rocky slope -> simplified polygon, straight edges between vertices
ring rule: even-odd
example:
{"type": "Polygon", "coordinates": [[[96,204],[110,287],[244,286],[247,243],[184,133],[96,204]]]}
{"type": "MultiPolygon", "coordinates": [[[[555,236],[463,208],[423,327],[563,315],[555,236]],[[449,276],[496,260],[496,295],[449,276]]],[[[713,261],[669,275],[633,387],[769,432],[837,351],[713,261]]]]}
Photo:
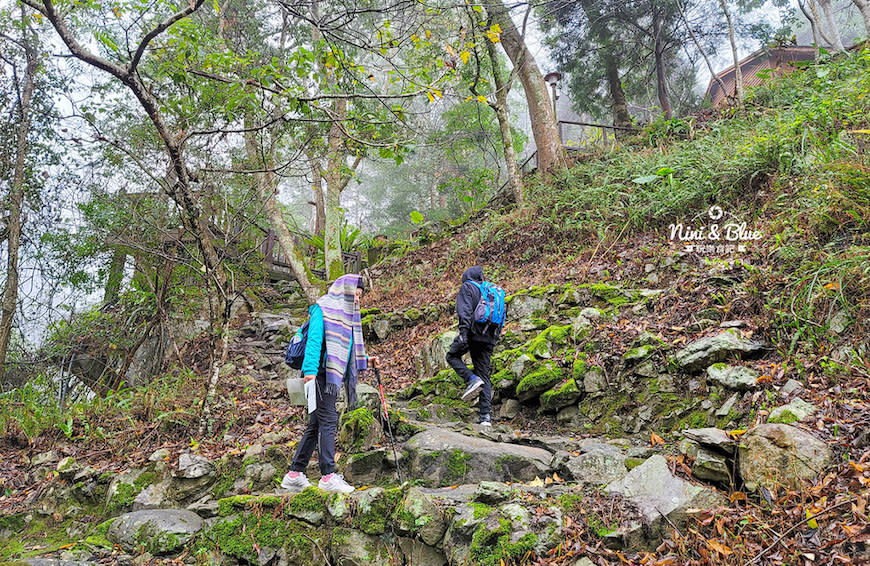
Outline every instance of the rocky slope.
{"type": "MultiPolygon", "coordinates": [[[[589,564],[668,548],[725,510],[816,485],[842,456],[823,423],[826,408],[817,405],[808,384],[769,372],[773,350],[748,321],[722,317],[714,308],[695,320],[691,340],[639,323],[654,320],[675,290],[568,284],[523,289],[509,296],[509,322],[494,361],[496,424],[490,429],[474,426],[475,410],[457,399],[462,385],[445,365],[444,354],[454,334],[450,329],[429,335],[413,359],[415,378],[389,398],[389,419],[384,418],[378,391],[364,382],[360,387],[360,408],[343,413],[339,438],[341,472],[360,489],[349,495],[328,495],[312,487],[297,495],[277,489],[293,451],[294,430],[278,426],[220,457],[205,455],[194,446],[152,452],[146,462],[110,473],[49,451],[30,457],[27,468],[34,481],[49,476],[29,508],[0,518],[0,533],[19,564],[184,563],[217,564],[391,564],[439,565],[525,563],[589,564]]],[[[239,332],[234,349],[277,392],[289,371],[280,362],[280,346],[302,317],[298,310],[278,314],[255,314],[239,332]]],[[[394,312],[367,311],[365,325],[372,350],[386,349],[394,338],[443,318],[445,313],[406,309],[394,312]]],[[[847,493],[829,503],[845,507],[847,493]]],[[[848,548],[856,559],[864,555],[858,546],[848,548]]],[[[240,360],[224,373],[239,372],[240,360]]]]}

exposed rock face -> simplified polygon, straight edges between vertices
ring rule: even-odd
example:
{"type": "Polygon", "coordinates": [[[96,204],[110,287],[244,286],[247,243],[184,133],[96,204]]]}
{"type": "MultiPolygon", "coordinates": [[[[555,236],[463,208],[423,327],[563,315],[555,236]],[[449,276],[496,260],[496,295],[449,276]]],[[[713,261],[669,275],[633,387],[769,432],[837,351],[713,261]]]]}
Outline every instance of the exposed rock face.
{"type": "Polygon", "coordinates": [[[442,429],[433,428],[414,436],[406,445],[411,477],[422,478],[432,485],[446,485],[490,480],[503,481],[527,481],[544,475],[548,472],[552,456],[550,452],[539,448],[500,443],[464,435],[442,429]]]}
{"type": "Polygon", "coordinates": [[[446,355],[449,349],[450,345],[458,334],[457,331],[451,330],[438,335],[430,342],[428,346],[422,349],[415,359],[415,368],[420,379],[425,379],[430,378],[443,369],[448,369],[449,367],[446,361],[446,355]]]}
{"type": "Polygon", "coordinates": [[[597,449],[575,456],[568,452],[562,451],[556,453],[553,462],[553,467],[564,480],[601,485],[609,483],[624,477],[628,471],[625,464],[626,458],[616,447],[609,447],[605,449],[597,449]]]}
{"type": "Polygon", "coordinates": [[[688,429],[683,431],[683,435],[704,446],[714,448],[728,454],[733,454],[736,450],[737,443],[724,431],[716,428],[703,428],[699,429],[688,429]]]}
{"type": "Polygon", "coordinates": [[[608,485],[604,491],[609,494],[620,494],[637,506],[649,527],[647,532],[645,525],[637,524],[622,528],[620,533],[626,546],[633,548],[642,547],[656,540],[656,535],[667,531],[669,523],[662,518],[667,517],[669,521],[680,527],[686,523],[690,509],[705,508],[713,508],[725,504],[727,500],[721,495],[710,489],[694,485],[671,474],[666,459],[659,455],[654,455],[623,478],[608,485]]]}
{"type": "Polygon", "coordinates": [[[764,347],[762,342],[742,337],[737,330],[730,329],[713,336],[706,337],[693,342],[676,354],[675,359],[677,366],[687,371],[695,371],[708,367],[714,363],[721,362],[733,356],[757,353],[764,347]]]}
{"type": "Polygon", "coordinates": [[[430,546],[434,546],[440,542],[443,537],[447,527],[444,515],[430,496],[415,488],[410,488],[402,503],[397,529],[402,534],[408,535],[417,532],[424,543],[430,546]]]}
{"type": "Polygon", "coordinates": [[[817,407],[797,397],[786,405],[778,407],[771,411],[767,419],[769,423],[777,423],[788,424],[796,422],[800,422],[808,419],[818,411],[817,407]]]}
{"type": "Polygon", "coordinates": [[[550,304],[545,298],[533,296],[526,294],[518,294],[510,297],[507,310],[506,315],[508,321],[517,321],[524,318],[545,313],[551,308],[550,304]]]}
{"type": "Polygon", "coordinates": [[[141,548],[154,555],[168,554],[182,549],[192,537],[202,529],[203,522],[199,515],[190,511],[174,509],[137,511],[119,516],[112,524],[107,533],[107,538],[128,552],[137,552],[141,548]]]}
{"type": "Polygon", "coordinates": [[[722,363],[717,363],[707,368],[707,379],[727,388],[744,391],[754,388],[758,377],[758,373],[750,368],[742,366],[732,366],[722,363]]]}
{"type": "Polygon", "coordinates": [[[728,457],[718,452],[704,448],[700,448],[697,452],[692,469],[693,476],[699,479],[731,485],[732,481],[728,457]]]}
{"type": "Polygon", "coordinates": [[[804,480],[813,480],[830,462],[831,454],[827,443],[800,429],[786,424],[764,424],[752,429],[741,438],[738,461],[740,473],[748,490],[754,492],[760,485],[773,490],[781,486],[797,489],[804,480]]]}

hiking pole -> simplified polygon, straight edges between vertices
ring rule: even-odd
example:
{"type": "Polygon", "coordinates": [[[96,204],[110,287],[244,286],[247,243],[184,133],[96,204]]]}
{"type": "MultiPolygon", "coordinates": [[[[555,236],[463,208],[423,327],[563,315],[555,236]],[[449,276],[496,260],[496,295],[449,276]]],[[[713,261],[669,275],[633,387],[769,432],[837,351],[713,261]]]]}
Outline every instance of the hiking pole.
{"type": "Polygon", "coordinates": [[[386,422],[386,426],[394,455],[396,466],[397,476],[400,482],[403,483],[396,447],[395,438],[393,434],[388,412],[388,408],[385,396],[383,385],[381,380],[379,368],[375,365],[374,371],[378,387],[383,413],[383,418],[386,422]]]}

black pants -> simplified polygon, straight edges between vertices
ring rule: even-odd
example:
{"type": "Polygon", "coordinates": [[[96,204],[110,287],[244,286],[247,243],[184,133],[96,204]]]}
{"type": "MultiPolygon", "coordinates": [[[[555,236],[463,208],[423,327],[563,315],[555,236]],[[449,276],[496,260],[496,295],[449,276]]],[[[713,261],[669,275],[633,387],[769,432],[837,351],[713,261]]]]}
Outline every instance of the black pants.
{"type": "Polygon", "coordinates": [[[470,381],[472,373],[483,380],[483,386],[478,401],[478,407],[481,415],[490,414],[491,410],[492,387],[490,378],[491,372],[491,358],[494,348],[493,343],[470,340],[466,342],[461,342],[458,336],[451,345],[446,357],[448,363],[466,383],[470,381]],[[470,353],[474,371],[470,370],[461,359],[466,352],[470,353]]]}
{"type": "Polygon", "coordinates": [[[316,379],[317,407],[314,412],[310,414],[307,427],[300,441],[290,468],[291,471],[304,472],[316,447],[318,451],[318,458],[321,475],[327,475],[335,472],[335,441],[338,419],[336,403],[339,388],[326,386],[325,378],[318,375],[316,379]]]}

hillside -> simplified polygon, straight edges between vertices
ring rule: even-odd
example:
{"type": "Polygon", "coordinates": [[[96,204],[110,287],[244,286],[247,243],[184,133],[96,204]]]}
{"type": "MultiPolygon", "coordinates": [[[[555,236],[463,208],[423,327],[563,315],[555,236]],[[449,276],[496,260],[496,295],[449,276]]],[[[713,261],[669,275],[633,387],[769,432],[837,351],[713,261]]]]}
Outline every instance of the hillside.
{"type": "Polygon", "coordinates": [[[656,123],[618,149],[576,156],[571,168],[551,180],[529,179],[527,203],[477,212],[458,224],[427,228],[416,241],[393,244],[394,252],[369,271],[374,285],[363,301],[368,351],[381,356],[395,443],[384,433],[376,390],[363,388],[363,408],[344,415],[340,438],[342,471],[361,489],[346,498],[325,497],[315,489],[292,497],[276,489],[303,426],[303,411],[286,402],[281,347],[305,313],[295,291],[260,290],[258,309],[237,318],[212,437],[193,438],[203,382],[202,337],[182,345],[178,366],[151,384],[53,412],[35,387],[1,399],[0,559],[43,565],[34,556],[77,564],[749,564],[861,564],[870,561],[866,506],[870,481],[870,352],[870,165],[866,154],[870,138],[870,51],[865,50],[785,76],[753,91],[744,108],[728,110],[712,119],[688,118],[656,123]],[[509,320],[493,361],[497,421],[489,432],[473,424],[476,411],[456,399],[461,386],[442,360],[454,321],[453,304],[462,271],[478,264],[509,293],[509,320]],[[189,510],[206,521],[192,534],[139,536],[119,543],[120,518],[132,510],[189,510]],[[646,490],[650,487],[682,497],[673,507],[646,490]]]}

